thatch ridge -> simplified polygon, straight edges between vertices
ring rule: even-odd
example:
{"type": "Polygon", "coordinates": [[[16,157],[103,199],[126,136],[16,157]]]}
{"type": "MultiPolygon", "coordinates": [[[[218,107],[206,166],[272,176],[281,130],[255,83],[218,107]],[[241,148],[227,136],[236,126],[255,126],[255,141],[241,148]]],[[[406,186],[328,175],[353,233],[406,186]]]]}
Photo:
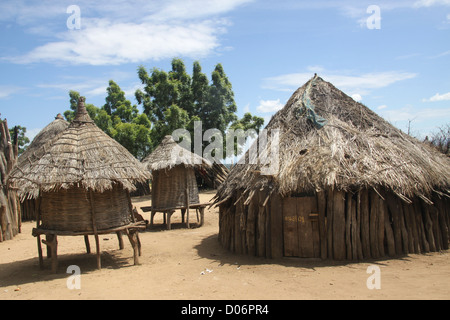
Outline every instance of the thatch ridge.
{"type": "Polygon", "coordinates": [[[355,101],[332,85],[316,76],[293,94],[283,109],[273,116],[267,127],[269,140],[265,149],[259,154],[269,152],[271,144],[270,136],[273,129],[280,129],[280,142],[279,173],[272,176],[261,176],[261,166],[254,164],[238,164],[231,171],[226,181],[218,190],[215,203],[234,197],[238,189],[248,196],[254,190],[268,187],[284,196],[297,193],[319,191],[331,188],[345,191],[364,188],[387,188],[404,199],[415,196],[427,199],[434,191],[450,194],[450,159],[423,143],[399,130],[362,104],[355,101]],[[307,95],[318,116],[325,118],[328,122],[323,128],[317,129],[306,116],[304,95],[307,95]]]}
{"type": "Polygon", "coordinates": [[[172,136],[168,135],[163,140],[159,146],[149,155],[142,162],[149,171],[168,170],[179,165],[183,165],[186,167],[198,167],[203,166],[208,168],[212,166],[211,162],[206,159],[183,148],[175,142],[172,136]]]}
{"type": "Polygon", "coordinates": [[[144,182],[151,177],[150,173],[143,168],[142,164],[121,145],[96,126],[89,116],[85,108],[84,99],[80,99],[77,114],[74,120],[67,129],[60,133],[51,141],[42,145],[18,165],[11,174],[9,180],[11,185],[18,190],[19,194],[32,198],[38,197],[40,192],[55,191],[59,189],[68,189],[74,186],[79,186],[89,190],[101,192],[112,189],[115,184],[121,184],[127,191],[134,191],[136,182],[144,182]]]}

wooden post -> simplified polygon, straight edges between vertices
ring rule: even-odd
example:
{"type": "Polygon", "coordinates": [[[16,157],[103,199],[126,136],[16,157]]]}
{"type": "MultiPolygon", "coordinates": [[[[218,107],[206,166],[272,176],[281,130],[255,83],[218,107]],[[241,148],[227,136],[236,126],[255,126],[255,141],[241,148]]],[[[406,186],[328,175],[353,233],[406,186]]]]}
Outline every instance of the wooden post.
{"type": "Polygon", "coordinates": [[[267,195],[267,190],[257,192],[259,193],[254,197],[255,201],[255,205],[258,209],[257,224],[257,242],[256,240],[257,246],[257,256],[262,257],[266,256],[265,249],[266,251],[266,246],[265,242],[266,238],[265,232],[266,228],[266,211],[264,205],[263,207],[263,202],[267,195]]]}
{"type": "Polygon", "coordinates": [[[253,199],[249,202],[248,209],[247,221],[246,236],[248,250],[248,254],[252,256],[256,256],[255,235],[256,210],[255,205],[253,199]]]}
{"type": "Polygon", "coordinates": [[[324,191],[322,191],[317,193],[317,205],[319,217],[318,216],[319,222],[319,226],[320,248],[320,255],[321,259],[327,259],[327,239],[326,216],[326,210],[327,204],[326,195],[324,191]]]}
{"type": "Polygon", "coordinates": [[[400,218],[402,216],[400,212],[401,209],[398,206],[398,202],[395,196],[389,192],[386,195],[386,199],[388,207],[388,209],[390,213],[392,218],[392,222],[395,245],[396,254],[399,255],[404,253],[402,246],[402,234],[400,218]]]}
{"type": "Polygon", "coordinates": [[[370,190],[370,221],[369,219],[370,227],[369,225],[370,231],[370,245],[372,258],[379,258],[380,256],[378,237],[378,227],[379,223],[378,219],[379,213],[379,207],[380,203],[378,194],[374,190],[370,190]]]}
{"type": "Polygon", "coordinates": [[[126,229],[126,230],[128,237],[133,249],[134,265],[139,265],[139,241],[137,235],[137,231],[135,230],[130,230],[126,229]]]}
{"type": "Polygon", "coordinates": [[[84,237],[85,243],[87,254],[90,254],[91,252],[90,248],[90,244],[88,235],[85,235],[84,237]]]}
{"type": "Polygon", "coordinates": [[[57,255],[57,236],[54,234],[46,234],[46,240],[42,240],[43,243],[47,246],[48,250],[49,253],[50,251],[51,263],[51,268],[53,273],[57,273],[58,266],[57,255]]]}
{"type": "Polygon", "coordinates": [[[426,237],[425,232],[423,220],[423,216],[422,209],[420,204],[420,200],[418,198],[414,198],[413,202],[414,208],[415,218],[420,240],[421,250],[422,253],[426,253],[430,252],[430,249],[428,241],[426,237]]]}
{"type": "Polygon", "coordinates": [[[346,196],[345,225],[345,240],[346,254],[347,260],[353,260],[353,256],[351,232],[351,228],[353,224],[352,221],[352,196],[351,192],[347,192],[345,196],[346,196]]]}
{"type": "Polygon", "coordinates": [[[270,217],[271,221],[271,250],[272,258],[279,258],[283,257],[283,222],[282,201],[281,196],[277,193],[273,193],[270,200],[270,209],[271,213],[270,217]]]}
{"type": "Polygon", "coordinates": [[[369,203],[369,189],[363,189],[359,191],[359,195],[358,199],[360,211],[361,229],[361,241],[363,257],[366,259],[370,259],[372,257],[370,247],[370,224],[369,220],[370,216],[369,203]]]}
{"type": "Polygon", "coordinates": [[[92,190],[89,190],[90,203],[91,207],[92,223],[93,229],[96,245],[97,266],[97,267],[100,271],[101,268],[101,260],[100,245],[98,232],[97,227],[95,211],[94,202],[94,196],[92,190]]]}
{"type": "Polygon", "coordinates": [[[333,215],[333,255],[335,260],[345,260],[346,255],[345,240],[345,192],[336,190],[334,191],[333,215]]]}
{"type": "Polygon", "coordinates": [[[334,252],[333,245],[333,218],[334,214],[333,210],[334,206],[334,190],[330,189],[327,192],[327,205],[326,209],[327,221],[327,256],[329,259],[333,259],[333,250],[334,252]]]}
{"type": "Polygon", "coordinates": [[[119,249],[122,250],[124,249],[124,245],[123,240],[122,233],[123,232],[119,231],[115,234],[117,234],[117,236],[119,244],[119,249]]]}

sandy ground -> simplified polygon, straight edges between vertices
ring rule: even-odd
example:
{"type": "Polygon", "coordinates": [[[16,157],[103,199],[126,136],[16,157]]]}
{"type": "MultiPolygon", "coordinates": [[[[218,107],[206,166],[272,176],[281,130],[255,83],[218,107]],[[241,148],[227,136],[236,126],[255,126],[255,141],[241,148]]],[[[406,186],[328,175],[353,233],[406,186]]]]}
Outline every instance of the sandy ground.
{"type": "MultiPolygon", "coordinates": [[[[449,251],[424,255],[407,255],[394,260],[372,260],[359,263],[351,263],[287,258],[271,260],[232,254],[224,250],[218,242],[218,210],[213,208],[205,212],[205,225],[200,228],[185,229],[181,222],[181,214],[175,213],[172,220],[172,230],[166,230],[160,225],[140,234],[143,252],[138,266],[133,266],[132,251],[128,239],[124,236],[125,250],[119,250],[116,235],[101,236],[102,269],[97,271],[95,254],[86,255],[83,237],[58,237],[59,274],[51,274],[49,259],[45,261],[46,269],[41,271],[38,264],[36,239],[30,235],[35,222],[23,223],[22,233],[14,239],[0,244],[0,300],[45,299],[92,299],[225,300],[286,300],[321,299],[450,299],[450,256],[449,251]],[[66,271],[69,265],[78,265],[81,271],[81,289],[69,290],[66,283],[70,275],[66,271]],[[371,274],[367,273],[368,266],[379,266],[381,289],[368,290],[367,281],[371,274]]],[[[136,198],[133,203],[138,207],[149,204],[148,198],[136,198]]],[[[208,202],[213,196],[214,192],[201,193],[201,202],[208,202]]],[[[162,215],[157,215],[156,224],[162,223],[162,215]]],[[[96,251],[93,237],[91,243],[92,252],[96,251]]],[[[143,213],[144,218],[149,220],[149,214],[143,213]]],[[[191,220],[197,221],[192,214],[191,220]]]]}

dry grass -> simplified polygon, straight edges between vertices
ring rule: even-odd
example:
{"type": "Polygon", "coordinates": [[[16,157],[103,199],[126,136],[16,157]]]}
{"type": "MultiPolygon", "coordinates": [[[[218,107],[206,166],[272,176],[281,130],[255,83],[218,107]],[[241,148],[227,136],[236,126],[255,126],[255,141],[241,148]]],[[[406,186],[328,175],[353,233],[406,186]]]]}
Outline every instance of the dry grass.
{"type": "Polygon", "coordinates": [[[449,194],[450,178],[450,159],[423,143],[397,129],[368,108],[359,103],[319,77],[315,77],[294,93],[284,108],[273,117],[267,127],[269,140],[265,150],[259,152],[269,152],[271,145],[270,134],[273,129],[280,129],[280,142],[279,173],[273,176],[260,176],[261,165],[237,164],[231,171],[226,181],[218,190],[216,202],[231,198],[238,189],[245,190],[246,195],[257,189],[268,186],[284,195],[303,192],[312,192],[332,188],[336,188],[344,191],[357,188],[384,188],[392,191],[403,198],[417,196],[425,199],[434,191],[449,194]],[[327,120],[327,124],[321,129],[316,129],[306,117],[304,95],[306,90],[316,113],[327,120]]]}
{"type": "Polygon", "coordinates": [[[22,197],[37,198],[40,192],[47,192],[78,187],[98,192],[112,189],[114,185],[118,183],[122,185],[125,190],[135,191],[135,183],[147,181],[151,176],[149,172],[143,168],[142,164],[122,146],[99,129],[90,118],[84,106],[84,101],[80,99],[77,115],[68,128],[61,132],[53,139],[33,150],[28,156],[23,158],[10,175],[9,183],[16,189],[22,197]]]}

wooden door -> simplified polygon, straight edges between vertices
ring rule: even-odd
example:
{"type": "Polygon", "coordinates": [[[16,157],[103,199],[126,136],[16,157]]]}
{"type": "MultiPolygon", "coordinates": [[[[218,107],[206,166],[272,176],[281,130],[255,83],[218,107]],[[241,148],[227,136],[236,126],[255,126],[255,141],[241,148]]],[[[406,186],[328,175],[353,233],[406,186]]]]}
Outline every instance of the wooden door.
{"type": "Polygon", "coordinates": [[[318,223],[318,218],[317,201],[316,197],[292,197],[283,199],[283,223],[284,245],[284,256],[289,257],[316,258],[320,258],[320,241],[318,223]]]}

